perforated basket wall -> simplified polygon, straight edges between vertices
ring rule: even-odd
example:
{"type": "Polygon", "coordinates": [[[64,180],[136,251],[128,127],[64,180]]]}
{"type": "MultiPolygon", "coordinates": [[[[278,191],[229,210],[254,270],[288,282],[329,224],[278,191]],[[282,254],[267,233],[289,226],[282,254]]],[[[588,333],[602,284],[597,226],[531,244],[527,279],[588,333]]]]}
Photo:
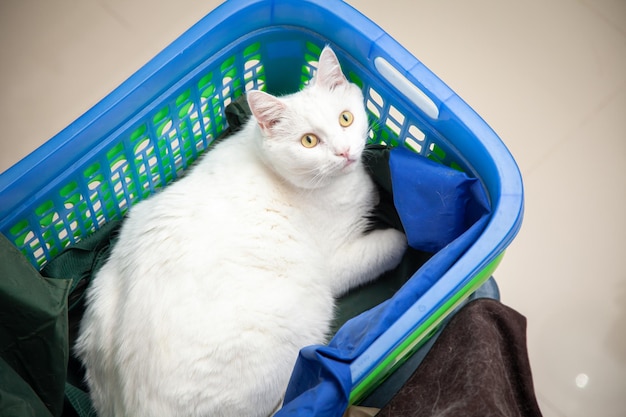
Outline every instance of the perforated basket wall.
{"type": "Polygon", "coordinates": [[[8,228],[8,236],[33,263],[40,266],[66,246],[75,242],[109,220],[119,218],[135,203],[181,175],[193,162],[226,128],[224,109],[232,99],[242,94],[245,84],[250,88],[263,88],[263,67],[259,50],[259,43],[255,42],[244,49],[240,54],[232,56],[197,76],[182,90],[162,100],[154,110],[108,140],[109,145],[76,166],[41,198],[32,211],[17,219],[8,228]]]}

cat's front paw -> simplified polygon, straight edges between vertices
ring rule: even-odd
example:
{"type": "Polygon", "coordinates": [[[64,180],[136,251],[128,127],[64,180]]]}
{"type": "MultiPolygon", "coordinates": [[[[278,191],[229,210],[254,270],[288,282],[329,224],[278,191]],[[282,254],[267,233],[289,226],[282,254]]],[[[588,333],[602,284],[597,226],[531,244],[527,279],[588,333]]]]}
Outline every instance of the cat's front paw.
{"type": "Polygon", "coordinates": [[[388,229],[377,229],[361,236],[357,239],[348,243],[329,258],[329,265],[331,270],[333,293],[336,297],[343,295],[350,289],[371,281],[386,272],[395,268],[400,262],[407,248],[407,240],[403,232],[390,228],[388,229]]]}
{"type": "Polygon", "coordinates": [[[392,228],[380,230],[379,231],[381,243],[380,248],[382,252],[381,254],[383,258],[383,264],[386,271],[395,268],[401,261],[408,246],[407,238],[404,233],[392,228]]]}

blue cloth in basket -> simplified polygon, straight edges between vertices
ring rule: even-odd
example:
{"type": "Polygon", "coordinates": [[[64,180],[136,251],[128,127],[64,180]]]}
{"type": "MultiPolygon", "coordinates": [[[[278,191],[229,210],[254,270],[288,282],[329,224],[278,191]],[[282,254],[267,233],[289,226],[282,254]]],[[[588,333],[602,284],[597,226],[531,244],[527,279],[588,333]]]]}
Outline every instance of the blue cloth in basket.
{"type": "Polygon", "coordinates": [[[313,346],[302,348],[286,394],[283,408],[277,413],[275,417],[298,416],[341,416],[347,406],[352,386],[350,364],[380,335],[426,292],[476,240],[487,223],[490,211],[487,197],[479,181],[463,173],[436,163],[402,148],[397,148],[390,151],[389,164],[395,205],[411,247],[425,251],[436,252],[391,299],[352,319],[342,326],[327,346],[313,346]]]}

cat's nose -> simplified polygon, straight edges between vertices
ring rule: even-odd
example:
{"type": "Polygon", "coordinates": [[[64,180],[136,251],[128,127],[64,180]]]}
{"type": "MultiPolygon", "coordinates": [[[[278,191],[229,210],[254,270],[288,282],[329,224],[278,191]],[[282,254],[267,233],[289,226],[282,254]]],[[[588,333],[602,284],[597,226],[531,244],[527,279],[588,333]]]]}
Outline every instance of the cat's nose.
{"type": "Polygon", "coordinates": [[[342,157],[346,159],[350,159],[350,152],[349,148],[345,148],[347,149],[341,150],[336,152],[336,155],[342,157]]]}

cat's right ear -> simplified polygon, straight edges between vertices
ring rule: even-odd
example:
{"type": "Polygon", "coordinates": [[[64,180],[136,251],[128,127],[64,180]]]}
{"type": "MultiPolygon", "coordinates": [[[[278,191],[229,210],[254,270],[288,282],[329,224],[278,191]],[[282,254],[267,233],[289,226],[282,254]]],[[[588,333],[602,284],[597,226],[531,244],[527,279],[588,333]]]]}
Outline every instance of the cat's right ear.
{"type": "Polygon", "coordinates": [[[339,86],[344,86],[348,84],[348,81],[342,71],[342,69],[338,59],[331,47],[327,45],[325,46],[320,55],[317,73],[314,78],[314,83],[317,85],[324,86],[331,90],[339,86]]]}
{"type": "Polygon", "coordinates": [[[272,128],[276,126],[283,117],[283,114],[286,108],[285,104],[279,99],[267,93],[257,90],[252,90],[247,93],[247,98],[248,104],[252,113],[256,119],[261,130],[268,134],[271,133],[272,128]]]}

